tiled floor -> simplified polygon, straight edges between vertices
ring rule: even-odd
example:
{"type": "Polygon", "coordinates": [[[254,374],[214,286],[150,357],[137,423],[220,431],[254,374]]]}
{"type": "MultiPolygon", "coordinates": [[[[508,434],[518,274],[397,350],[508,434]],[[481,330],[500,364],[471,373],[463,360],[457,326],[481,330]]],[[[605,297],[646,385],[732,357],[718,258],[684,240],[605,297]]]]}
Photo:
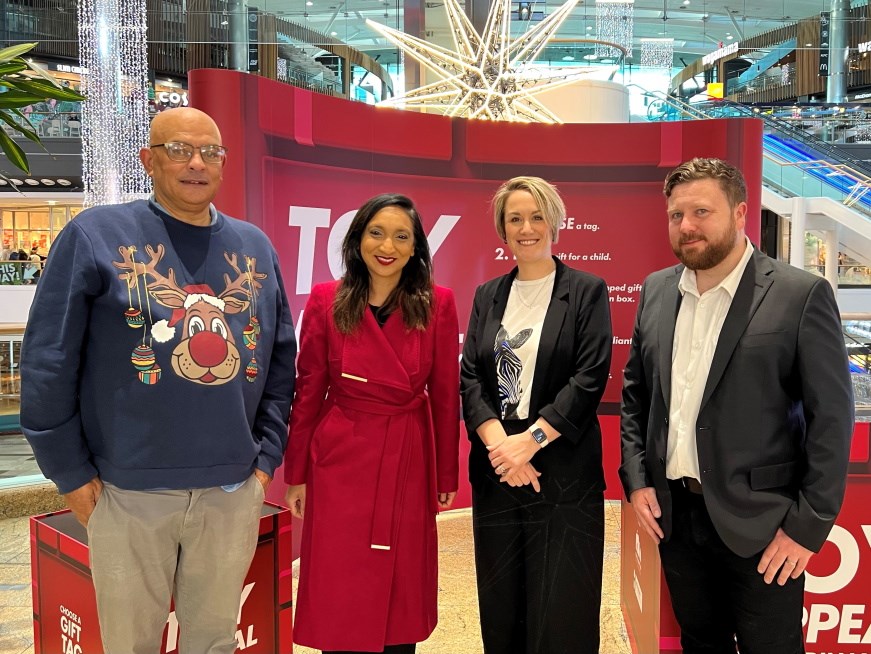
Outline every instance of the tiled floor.
{"type": "Polygon", "coordinates": [[[35,461],[32,450],[22,435],[18,434],[0,434],[0,480],[5,479],[30,476],[40,474],[39,469],[35,461]]]}
{"type": "Polygon", "coordinates": [[[32,600],[30,579],[29,527],[27,518],[0,520],[0,654],[33,654],[33,633],[32,600]]]}
{"type": "MultiPolygon", "coordinates": [[[[439,521],[440,563],[440,622],[432,636],[418,647],[418,654],[481,654],[481,650],[472,556],[471,513],[467,508],[442,514],[439,521]]],[[[27,518],[0,519],[0,654],[33,654],[32,613],[30,578],[29,529],[27,518]]],[[[619,596],[619,562],[620,502],[608,502],[606,509],[606,541],[600,653],[605,654],[627,654],[631,652],[621,614],[619,596]]],[[[296,646],[293,654],[314,654],[315,650],[296,646]]]]}

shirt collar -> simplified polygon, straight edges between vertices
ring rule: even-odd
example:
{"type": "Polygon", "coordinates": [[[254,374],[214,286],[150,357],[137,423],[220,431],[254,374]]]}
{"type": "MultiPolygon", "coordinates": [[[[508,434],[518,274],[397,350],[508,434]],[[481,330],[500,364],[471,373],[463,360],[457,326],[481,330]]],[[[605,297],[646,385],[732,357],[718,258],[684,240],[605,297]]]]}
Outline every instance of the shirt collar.
{"type": "MultiPolygon", "coordinates": [[[[175,218],[171,213],[156,200],[154,193],[149,196],[149,202],[153,204],[157,208],[164,213],[175,218]]],[[[210,222],[208,226],[215,226],[217,219],[217,211],[214,205],[211,202],[209,206],[210,222]]]]}
{"type": "MultiPolygon", "coordinates": [[[[730,298],[734,298],[736,292],[742,276],[751,257],[754,249],[749,239],[745,235],[745,250],[741,259],[732,271],[718,284],[709,291],[716,291],[719,289],[723,289],[729,294],[730,298]]],[[[681,295],[685,295],[688,292],[697,297],[699,296],[695,271],[685,267],[681,275],[678,286],[681,295]]]]}

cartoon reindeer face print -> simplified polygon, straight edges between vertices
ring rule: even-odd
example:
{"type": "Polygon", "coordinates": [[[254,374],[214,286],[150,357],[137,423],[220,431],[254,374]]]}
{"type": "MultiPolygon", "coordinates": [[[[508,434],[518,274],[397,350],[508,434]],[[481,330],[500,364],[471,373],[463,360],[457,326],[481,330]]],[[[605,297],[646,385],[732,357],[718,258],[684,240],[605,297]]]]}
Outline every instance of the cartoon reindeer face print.
{"type": "MultiPolygon", "coordinates": [[[[167,342],[175,336],[176,328],[180,322],[182,327],[181,341],[174,348],[171,357],[172,370],[179,376],[195,383],[207,385],[220,385],[232,380],[240,370],[241,356],[226,316],[248,311],[262,286],[259,280],[267,278],[266,274],[256,272],[256,259],[245,257],[246,270],[242,271],[237,263],[237,255],[224,253],[224,258],[235,273],[235,280],[224,274],[225,289],[218,295],[207,285],[188,285],[182,288],[176,283],[174,269],[168,268],[167,277],[157,272],[156,267],[166,253],[163,245],[157,245],[157,251],[148,244],[145,249],[150,261],[144,262],[136,261],[136,247],[119,247],[122,261],[112,263],[123,272],[118,276],[139,294],[140,276],[145,285],[146,301],[149,295],[159,304],[173,310],[170,320],[159,320],[151,326],[151,337],[159,343],[167,342]]],[[[133,363],[140,371],[140,379],[146,383],[157,383],[142,378],[149,376],[142,366],[154,361],[154,356],[142,355],[142,346],[150,350],[143,334],[143,344],[134,351],[133,363]]],[[[259,325],[252,313],[251,322],[245,332],[245,346],[254,350],[259,325]]],[[[246,369],[246,378],[252,381],[258,371],[254,357],[246,369]]]]}

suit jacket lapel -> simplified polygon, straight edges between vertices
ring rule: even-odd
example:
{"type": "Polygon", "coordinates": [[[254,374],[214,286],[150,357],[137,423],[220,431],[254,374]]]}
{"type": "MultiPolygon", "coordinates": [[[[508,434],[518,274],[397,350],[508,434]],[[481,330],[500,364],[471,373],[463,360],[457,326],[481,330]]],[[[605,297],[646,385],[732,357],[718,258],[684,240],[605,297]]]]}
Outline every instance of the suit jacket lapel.
{"type": "Polygon", "coordinates": [[[683,267],[679,266],[673,270],[672,275],[666,278],[664,282],[663,299],[660,306],[659,329],[659,358],[660,386],[665,406],[670,406],[671,393],[673,346],[676,321],[682,297],[678,289],[678,285],[683,267]]]}
{"type": "Polygon", "coordinates": [[[768,257],[754,250],[739,284],[719,336],[700,407],[704,407],[718,384],[739,341],[773,281],[771,275],[773,268],[768,257]]]}
{"type": "Polygon", "coordinates": [[[483,317],[484,323],[482,334],[482,340],[479,347],[484,359],[489,362],[487,367],[489,384],[487,391],[497,404],[498,409],[499,396],[498,383],[495,366],[494,351],[494,346],[499,329],[506,307],[512,283],[517,273],[516,267],[509,274],[504,276],[497,287],[490,304],[483,309],[487,312],[483,317]]]}
{"type": "Polygon", "coordinates": [[[556,350],[558,340],[563,330],[564,322],[568,307],[569,289],[569,279],[564,275],[565,265],[557,260],[553,293],[543,322],[537,354],[532,387],[532,395],[530,399],[530,415],[536,412],[541,405],[540,395],[543,389],[547,386],[543,379],[548,373],[551,361],[556,350]]]}

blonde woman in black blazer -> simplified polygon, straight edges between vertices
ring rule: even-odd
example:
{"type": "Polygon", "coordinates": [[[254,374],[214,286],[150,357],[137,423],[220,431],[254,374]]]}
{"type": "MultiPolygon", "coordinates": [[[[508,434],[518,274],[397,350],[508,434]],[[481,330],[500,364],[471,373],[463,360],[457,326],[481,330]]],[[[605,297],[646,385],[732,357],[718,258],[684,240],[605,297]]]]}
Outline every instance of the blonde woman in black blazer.
{"type": "Polygon", "coordinates": [[[502,185],[493,200],[496,231],[515,255],[517,266],[508,274],[485,283],[477,289],[464,347],[461,374],[464,417],[471,442],[470,477],[473,493],[473,526],[482,634],[485,654],[598,654],[604,532],[604,512],[601,434],[596,412],[609,374],[612,336],[607,288],[603,279],[568,267],[551,255],[566,209],[555,188],[541,178],[517,177],[502,185]]]}

